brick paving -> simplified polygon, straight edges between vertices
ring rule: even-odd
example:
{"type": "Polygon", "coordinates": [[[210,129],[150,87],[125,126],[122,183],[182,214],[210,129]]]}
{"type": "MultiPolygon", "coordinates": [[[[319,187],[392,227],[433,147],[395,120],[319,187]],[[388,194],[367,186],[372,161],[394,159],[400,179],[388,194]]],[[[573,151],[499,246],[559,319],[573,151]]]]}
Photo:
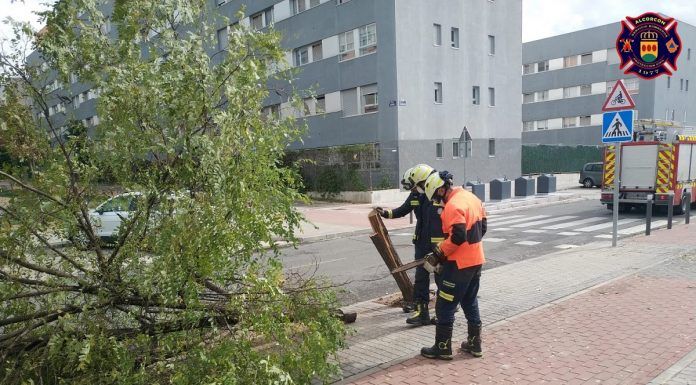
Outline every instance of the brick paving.
{"type": "Polygon", "coordinates": [[[696,296],[693,288],[696,284],[696,274],[691,279],[659,277],[651,274],[643,274],[620,279],[568,299],[497,324],[484,332],[484,359],[475,359],[459,354],[453,362],[434,361],[419,357],[413,358],[357,380],[352,384],[527,384],[538,383],[561,384],[646,384],[696,347],[696,296]]]}
{"type": "MultiPolygon", "coordinates": [[[[482,317],[486,326],[485,339],[486,359],[472,361],[462,357],[453,363],[434,362],[414,357],[422,346],[433,344],[434,327],[410,328],[404,324],[405,315],[398,310],[370,301],[353,306],[359,315],[355,334],[349,338],[348,348],[339,353],[345,383],[432,383],[421,375],[436,365],[458,373],[462,383],[529,383],[577,383],[584,378],[587,383],[646,383],[687,355],[694,347],[694,335],[683,332],[684,326],[696,331],[695,314],[696,259],[684,255],[696,253],[696,227],[679,226],[670,231],[659,231],[649,238],[638,237],[622,241],[617,249],[608,248],[606,243],[598,243],[484,271],[480,302],[482,317]],[[611,331],[612,343],[596,344],[607,331],[611,331]],[[545,339],[535,339],[530,336],[542,331],[545,339]],[[405,377],[395,368],[408,367],[405,377]],[[655,350],[643,351],[653,345],[659,346],[655,350]],[[654,365],[643,362],[647,356],[654,365]],[[479,370],[468,370],[469,365],[479,370]]],[[[693,363],[686,363],[665,379],[683,385],[682,378],[690,378],[693,363]]],[[[459,342],[464,338],[465,322],[462,314],[458,312],[454,340],[459,342]]]]}

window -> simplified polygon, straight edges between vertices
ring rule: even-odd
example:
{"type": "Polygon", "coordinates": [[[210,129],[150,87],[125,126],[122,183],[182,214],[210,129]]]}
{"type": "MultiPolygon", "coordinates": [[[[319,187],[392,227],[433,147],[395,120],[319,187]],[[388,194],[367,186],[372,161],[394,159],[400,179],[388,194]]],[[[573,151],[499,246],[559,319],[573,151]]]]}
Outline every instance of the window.
{"type": "Polygon", "coordinates": [[[357,92],[357,88],[351,88],[353,89],[341,90],[341,99],[343,114],[344,117],[349,116],[357,115],[358,113],[357,92]]]}
{"type": "Polygon", "coordinates": [[[442,42],[441,31],[441,25],[439,24],[433,24],[434,30],[434,45],[439,46],[440,46],[442,42]]]}
{"type": "Polygon", "coordinates": [[[434,102],[439,104],[443,102],[442,87],[442,83],[440,82],[435,82],[434,85],[434,102]]]}
{"type": "Polygon", "coordinates": [[[217,47],[218,51],[226,49],[228,45],[228,28],[227,27],[223,28],[222,28],[217,31],[217,47]]]}
{"type": "Polygon", "coordinates": [[[480,87],[478,86],[473,86],[472,91],[472,99],[473,105],[480,105],[480,87]]]}
{"type": "Polygon", "coordinates": [[[591,124],[591,116],[581,116],[579,119],[579,126],[590,126],[591,124]]]}
{"type": "Polygon", "coordinates": [[[293,14],[297,14],[311,8],[315,7],[320,4],[320,0],[292,0],[290,1],[291,9],[293,14]]]}
{"type": "Polygon", "coordinates": [[[453,158],[459,158],[460,149],[459,145],[461,144],[456,140],[452,143],[452,154],[453,158]]]}
{"type": "Polygon", "coordinates": [[[548,129],[548,120],[541,120],[536,122],[537,130],[544,130],[548,129]]]}
{"type": "Polygon", "coordinates": [[[534,64],[527,64],[523,65],[523,74],[529,74],[534,73],[534,64]]]}
{"type": "Polygon", "coordinates": [[[667,79],[667,88],[671,88],[671,76],[668,76],[667,79]]]}
{"type": "Polygon", "coordinates": [[[316,97],[315,110],[316,114],[321,114],[325,113],[326,109],[325,108],[325,97],[326,96],[322,95],[316,97]]]}
{"type": "Polygon", "coordinates": [[[591,85],[581,85],[580,88],[580,96],[584,96],[591,95],[592,91],[591,90],[591,85]]]}
{"type": "Polygon", "coordinates": [[[337,5],[345,4],[346,3],[352,0],[337,0],[337,5]]]}
{"type": "Polygon", "coordinates": [[[443,143],[439,142],[437,143],[436,144],[436,158],[440,159],[443,158],[443,143]]]}
{"type": "Polygon", "coordinates": [[[489,55],[494,55],[495,53],[495,36],[489,35],[488,34],[489,50],[489,55]]]}
{"type": "Polygon", "coordinates": [[[578,87],[576,86],[572,86],[574,87],[564,87],[563,90],[563,96],[564,98],[568,98],[577,97],[578,95],[578,87]]]}
{"type": "Polygon", "coordinates": [[[548,71],[549,67],[549,62],[547,61],[541,61],[537,63],[537,72],[541,72],[548,71]]]}
{"type": "Polygon", "coordinates": [[[573,56],[568,56],[564,57],[564,68],[566,68],[573,67],[578,65],[577,60],[577,55],[571,55],[573,56]]]}
{"type": "Polygon", "coordinates": [[[229,1],[230,0],[217,0],[217,5],[219,6],[223,5],[229,1]]]}
{"type": "Polygon", "coordinates": [[[689,82],[688,78],[685,82],[685,91],[688,91],[689,89],[689,82]]]}
{"type": "Polygon", "coordinates": [[[680,79],[680,91],[683,91],[684,87],[684,79],[680,79]]]}
{"type": "Polygon", "coordinates": [[[523,94],[523,103],[526,104],[535,102],[535,93],[527,93],[523,94]]]}
{"type": "Polygon", "coordinates": [[[546,101],[549,99],[549,91],[547,90],[543,90],[545,91],[540,91],[536,92],[536,100],[537,102],[546,101]]]}
{"type": "Polygon", "coordinates": [[[525,121],[527,122],[523,122],[523,132],[533,131],[534,129],[534,121],[525,121]]]}
{"type": "Polygon", "coordinates": [[[690,60],[691,54],[691,49],[689,49],[691,48],[687,49],[687,60],[690,60]]]}
{"type": "Polygon", "coordinates": [[[362,107],[363,113],[370,113],[378,111],[378,99],[377,84],[365,85],[367,86],[360,87],[362,96],[362,107]]]}
{"type": "Polygon", "coordinates": [[[80,97],[80,103],[83,103],[89,100],[89,96],[88,98],[89,93],[88,91],[84,91],[79,95],[80,97]]]}
{"type": "Polygon", "coordinates": [[[323,59],[323,51],[322,42],[320,41],[318,42],[313,44],[312,47],[312,62],[317,61],[323,59]]]}
{"type": "Polygon", "coordinates": [[[671,120],[675,120],[675,111],[673,108],[671,115],[671,120]]]}
{"type": "Polygon", "coordinates": [[[309,46],[304,46],[306,47],[302,47],[295,50],[295,64],[296,66],[300,66],[309,63],[309,46]]]}
{"type": "Polygon", "coordinates": [[[562,127],[565,128],[576,127],[576,117],[567,117],[562,119],[562,127]]]}
{"type": "Polygon", "coordinates": [[[273,22],[273,6],[262,11],[250,16],[250,23],[253,28],[257,30],[270,26],[273,22]]]}
{"type": "Polygon", "coordinates": [[[70,83],[73,84],[78,82],[78,78],[76,74],[74,73],[70,73],[70,83]]]}
{"type": "Polygon", "coordinates": [[[491,157],[495,156],[495,139],[489,139],[489,156],[491,157]]]}
{"type": "Polygon", "coordinates": [[[80,99],[79,95],[77,95],[72,98],[73,108],[75,109],[79,108],[80,104],[80,99]]]}
{"type": "Polygon", "coordinates": [[[352,30],[350,31],[339,34],[339,61],[351,59],[355,57],[354,40],[354,34],[352,30]]]}
{"type": "Polygon", "coordinates": [[[580,63],[581,65],[590,64],[592,63],[592,53],[585,53],[580,56],[580,63]]]}
{"type": "Polygon", "coordinates": [[[359,28],[360,56],[375,52],[377,49],[376,24],[373,23],[359,28]]]}
{"type": "Polygon", "coordinates": [[[489,94],[489,106],[492,107],[496,105],[495,100],[495,89],[493,88],[488,88],[489,94]]]}
{"type": "Polygon", "coordinates": [[[452,27],[451,30],[451,47],[454,48],[459,48],[459,29],[457,28],[452,27]]]}
{"type": "Polygon", "coordinates": [[[262,110],[262,114],[267,118],[272,116],[276,118],[280,116],[280,104],[275,104],[263,108],[262,110]]]}

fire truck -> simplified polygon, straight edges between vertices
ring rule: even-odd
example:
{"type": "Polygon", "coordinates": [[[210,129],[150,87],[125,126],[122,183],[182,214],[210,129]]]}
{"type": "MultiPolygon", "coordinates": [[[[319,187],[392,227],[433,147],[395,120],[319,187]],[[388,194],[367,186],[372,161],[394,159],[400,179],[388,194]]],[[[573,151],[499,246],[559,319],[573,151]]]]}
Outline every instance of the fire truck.
{"type": "Polygon", "coordinates": [[[620,181],[619,192],[619,212],[626,212],[644,205],[635,201],[647,201],[648,195],[652,195],[656,206],[666,207],[671,196],[675,214],[679,215],[685,212],[687,205],[696,203],[696,129],[687,127],[681,127],[671,121],[639,120],[634,122],[634,141],[621,144],[621,170],[616,170],[615,145],[604,146],[603,178],[601,200],[612,211],[614,184],[618,177],[620,181]],[[684,194],[691,191],[691,199],[684,194]]]}

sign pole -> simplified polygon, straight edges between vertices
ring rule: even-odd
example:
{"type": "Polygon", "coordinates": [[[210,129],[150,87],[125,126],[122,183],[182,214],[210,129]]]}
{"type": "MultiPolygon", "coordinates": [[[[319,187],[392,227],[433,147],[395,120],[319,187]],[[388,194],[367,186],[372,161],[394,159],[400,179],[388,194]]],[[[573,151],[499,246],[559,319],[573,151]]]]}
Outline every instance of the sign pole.
{"type": "Polygon", "coordinates": [[[620,142],[615,145],[616,156],[615,154],[616,164],[614,184],[613,207],[613,225],[612,248],[617,246],[618,231],[619,205],[620,186],[621,166],[621,144],[620,142]]]}

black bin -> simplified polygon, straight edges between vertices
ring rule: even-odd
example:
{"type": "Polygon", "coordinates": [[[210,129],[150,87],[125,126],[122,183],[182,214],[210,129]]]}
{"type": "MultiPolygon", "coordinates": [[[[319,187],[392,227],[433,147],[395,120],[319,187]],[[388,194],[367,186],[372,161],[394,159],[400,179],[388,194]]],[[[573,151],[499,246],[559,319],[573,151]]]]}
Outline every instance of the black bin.
{"type": "Polygon", "coordinates": [[[531,196],[535,194],[535,180],[531,177],[526,177],[522,176],[515,179],[515,196],[531,196]]]}
{"type": "Polygon", "coordinates": [[[498,178],[490,181],[490,200],[502,200],[511,198],[511,181],[506,179],[502,179],[498,178]]]}
{"type": "Polygon", "coordinates": [[[484,184],[479,181],[469,181],[466,183],[466,187],[471,187],[471,189],[472,193],[478,197],[482,202],[485,202],[485,197],[486,193],[485,184],[484,184]]]}
{"type": "Polygon", "coordinates": [[[549,174],[541,174],[537,179],[537,192],[541,194],[542,193],[552,193],[556,192],[556,176],[549,174]]]}

